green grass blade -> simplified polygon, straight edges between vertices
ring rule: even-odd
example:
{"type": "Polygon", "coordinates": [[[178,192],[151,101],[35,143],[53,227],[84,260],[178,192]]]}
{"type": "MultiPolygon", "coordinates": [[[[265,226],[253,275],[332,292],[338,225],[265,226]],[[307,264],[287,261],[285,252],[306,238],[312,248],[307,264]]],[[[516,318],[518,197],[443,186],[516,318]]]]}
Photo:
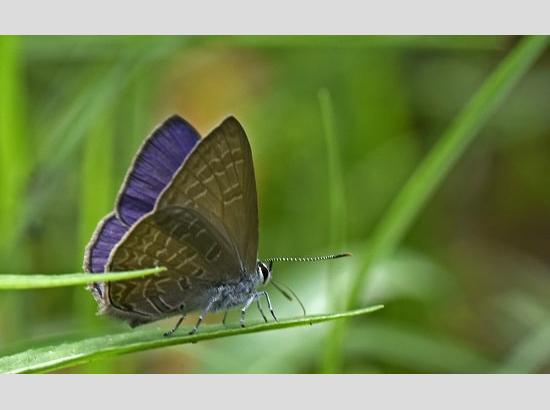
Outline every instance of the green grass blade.
{"type": "Polygon", "coordinates": [[[113,180],[114,147],[115,133],[112,118],[107,114],[96,122],[86,139],[81,171],[80,214],[80,237],[81,249],[83,249],[90,240],[98,222],[108,213],[112,210],[115,193],[115,184],[113,180]]]}
{"type": "MultiPolygon", "coordinates": [[[[486,81],[454,121],[439,141],[419,166],[394,200],[374,232],[370,250],[365,255],[360,268],[351,285],[346,302],[347,310],[357,305],[369,272],[375,264],[393,251],[422,208],[466,149],[471,143],[487,120],[501,104],[512,88],[533,64],[547,46],[548,37],[525,37],[509,54],[486,81]]],[[[335,324],[332,335],[335,345],[341,346],[343,342],[343,334],[345,327],[345,321],[335,324]]],[[[326,371],[338,371],[338,364],[326,371]]]]}
{"type": "Polygon", "coordinates": [[[502,102],[512,88],[535,61],[544,49],[548,41],[548,37],[527,37],[506,58],[480,89],[420,165],[395,199],[373,234],[372,248],[365,259],[352,287],[347,303],[348,307],[357,305],[364,281],[370,267],[393,251],[419,212],[478,133],[481,128],[502,102]]]}
{"type": "Polygon", "coordinates": [[[167,269],[160,267],[150,269],[122,272],[111,272],[99,274],[83,273],[57,274],[26,274],[22,275],[14,274],[0,274],[0,290],[5,290],[9,289],[16,290],[26,289],[49,288],[71,286],[84,285],[97,282],[102,282],[123,280],[143,277],[160,273],[167,269]]]}
{"type": "MultiPolygon", "coordinates": [[[[27,201],[27,192],[30,172],[29,167],[32,155],[29,145],[28,123],[26,104],[26,73],[25,58],[22,52],[22,39],[17,36],[0,36],[0,193],[0,260],[4,269],[12,271],[23,272],[28,270],[31,259],[29,255],[30,250],[28,241],[18,241],[15,221],[23,220],[23,208],[27,201]]],[[[12,293],[7,293],[0,301],[0,311],[9,311],[10,315],[4,315],[3,323],[2,340],[8,340],[13,337],[24,337],[26,329],[23,318],[24,314],[23,301],[12,293]]]]}
{"type": "MultiPolygon", "coordinates": [[[[115,193],[115,184],[113,180],[115,159],[114,144],[116,138],[114,112],[109,112],[98,118],[85,139],[82,161],[79,204],[80,210],[79,225],[80,247],[82,251],[90,240],[99,220],[112,210],[115,193]]],[[[99,334],[106,333],[101,331],[104,322],[96,320],[94,312],[98,309],[95,301],[78,287],[73,289],[73,305],[72,309],[79,322],[87,329],[92,329],[99,334]]],[[[98,362],[86,369],[86,373],[113,373],[113,369],[109,367],[109,363],[98,362]]],[[[78,263],[82,261],[79,253],[74,256],[79,258],[78,263]]]]}
{"type": "Polygon", "coordinates": [[[28,174],[28,157],[29,153],[26,134],[24,128],[25,117],[24,106],[24,86],[22,57],[20,53],[20,38],[13,36],[0,37],[0,173],[0,188],[2,192],[0,200],[0,251],[4,251],[7,242],[13,240],[13,221],[19,217],[21,204],[24,197],[28,174]]]}
{"type": "MultiPolygon", "coordinates": [[[[345,251],[344,247],[346,238],[346,226],[347,220],[345,186],[344,181],[335,121],[335,118],[331,95],[327,89],[321,89],[318,94],[327,150],[328,174],[329,218],[329,242],[331,247],[330,252],[338,252],[345,251]]],[[[337,310],[341,309],[341,303],[338,303],[335,293],[336,285],[334,271],[334,265],[328,265],[327,270],[328,297],[331,309],[337,310]]],[[[328,338],[325,348],[323,358],[324,363],[323,368],[331,368],[333,363],[335,354],[334,347],[332,343],[333,339],[328,338]]]]}
{"type": "Polygon", "coordinates": [[[319,92],[319,98],[324,129],[325,131],[325,140],[327,148],[328,170],[328,187],[330,214],[329,220],[330,234],[330,244],[333,252],[344,251],[340,248],[344,245],[346,236],[346,196],[344,190],[344,181],[339,149],[339,142],[337,137],[333,106],[331,96],[327,89],[321,89],[319,92]]]}
{"type": "Polygon", "coordinates": [[[60,369],[105,357],[169,346],[219,338],[279,329],[308,325],[366,314],[380,309],[384,306],[379,305],[362,309],[336,314],[310,316],[284,320],[277,322],[255,324],[244,328],[237,327],[229,328],[224,328],[220,326],[204,326],[198,334],[190,335],[183,331],[177,333],[171,337],[164,337],[162,330],[158,328],[137,330],[117,334],[91,338],[75,342],[35,349],[0,358],[0,373],[22,373],[43,372],[60,369]]]}

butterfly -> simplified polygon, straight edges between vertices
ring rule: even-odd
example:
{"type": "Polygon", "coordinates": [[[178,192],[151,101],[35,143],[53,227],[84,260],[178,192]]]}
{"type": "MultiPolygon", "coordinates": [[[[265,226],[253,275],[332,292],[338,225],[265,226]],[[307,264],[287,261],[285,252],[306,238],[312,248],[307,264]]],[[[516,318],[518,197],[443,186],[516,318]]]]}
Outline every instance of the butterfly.
{"type": "Polygon", "coordinates": [[[256,185],[251,148],[243,126],[231,115],[204,138],[183,118],[174,115],[157,127],[140,148],[128,172],[117,197],[114,210],[100,221],[85,251],[84,260],[84,271],[95,273],[123,271],[163,266],[168,270],[157,275],[128,280],[91,284],[89,288],[99,306],[99,312],[123,320],[133,327],[180,314],[178,322],[166,335],[173,334],[188,313],[198,311],[200,315],[190,334],[195,333],[207,313],[225,310],[224,325],[229,308],[241,307],[240,324],[244,326],[245,312],[255,301],[263,318],[267,322],[260,303],[261,297],[265,298],[272,316],[276,320],[269,294],[264,288],[272,277],[273,261],[330,259],[349,255],[343,254],[309,258],[272,258],[262,261],[258,259],[258,209],[256,185]]]}

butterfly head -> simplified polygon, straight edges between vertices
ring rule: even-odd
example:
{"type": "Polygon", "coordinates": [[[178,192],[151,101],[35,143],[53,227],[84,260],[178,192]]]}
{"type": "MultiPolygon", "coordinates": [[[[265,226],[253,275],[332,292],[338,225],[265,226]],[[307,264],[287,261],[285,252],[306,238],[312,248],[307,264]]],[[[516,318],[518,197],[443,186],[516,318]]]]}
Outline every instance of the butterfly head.
{"type": "Polygon", "coordinates": [[[267,284],[270,280],[272,276],[272,273],[273,261],[258,261],[257,264],[257,273],[259,276],[260,280],[263,285],[267,285],[267,284]]]}
{"type": "MultiPolygon", "coordinates": [[[[323,260],[335,259],[352,255],[348,252],[344,253],[324,256],[308,257],[275,257],[264,260],[265,261],[258,260],[256,267],[259,280],[262,285],[267,285],[270,281],[272,277],[273,262],[311,262],[323,260]]],[[[297,300],[301,307],[305,317],[306,313],[306,310],[303,304],[295,293],[287,286],[280,283],[276,283],[275,281],[271,281],[274,287],[281,292],[284,297],[285,297],[290,301],[294,300],[292,296],[297,300]]]]}

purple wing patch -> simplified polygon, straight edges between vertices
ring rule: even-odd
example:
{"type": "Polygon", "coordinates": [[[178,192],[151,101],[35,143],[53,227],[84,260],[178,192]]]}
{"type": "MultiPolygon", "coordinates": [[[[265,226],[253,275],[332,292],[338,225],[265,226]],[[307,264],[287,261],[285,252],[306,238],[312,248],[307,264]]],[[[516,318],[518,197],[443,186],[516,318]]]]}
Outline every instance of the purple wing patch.
{"type": "Polygon", "coordinates": [[[98,225],[94,234],[86,250],[84,264],[84,268],[87,272],[96,273],[102,273],[107,262],[110,254],[115,245],[120,241],[129,228],[124,225],[113,212],[104,218],[98,225]]]}
{"type": "Polygon", "coordinates": [[[125,225],[130,226],[146,213],[152,210],[160,193],[168,184],[189,153],[200,139],[198,132],[188,123],[180,117],[176,115],[171,117],[155,130],[149,138],[145,141],[137,155],[120,192],[116,206],[117,216],[125,225]]]}
{"type": "MultiPolygon", "coordinates": [[[[104,218],[98,225],[90,242],[86,248],[84,262],[84,270],[93,273],[103,273],[111,251],[114,247],[122,238],[129,228],[124,225],[113,212],[104,218]]],[[[90,288],[98,303],[102,303],[104,283],[92,283],[90,288]]]]}

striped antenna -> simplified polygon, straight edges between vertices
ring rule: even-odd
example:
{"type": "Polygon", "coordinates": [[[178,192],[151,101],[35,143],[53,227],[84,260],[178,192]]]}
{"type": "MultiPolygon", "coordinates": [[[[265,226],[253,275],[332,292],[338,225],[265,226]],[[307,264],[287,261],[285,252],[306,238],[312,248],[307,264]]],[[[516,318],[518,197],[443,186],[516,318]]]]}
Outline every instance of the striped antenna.
{"type": "Polygon", "coordinates": [[[265,260],[265,262],[312,262],[326,260],[335,259],[343,257],[352,256],[352,254],[348,252],[343,253],[323,256],[307,257],[273,257],[265,260]]]}

